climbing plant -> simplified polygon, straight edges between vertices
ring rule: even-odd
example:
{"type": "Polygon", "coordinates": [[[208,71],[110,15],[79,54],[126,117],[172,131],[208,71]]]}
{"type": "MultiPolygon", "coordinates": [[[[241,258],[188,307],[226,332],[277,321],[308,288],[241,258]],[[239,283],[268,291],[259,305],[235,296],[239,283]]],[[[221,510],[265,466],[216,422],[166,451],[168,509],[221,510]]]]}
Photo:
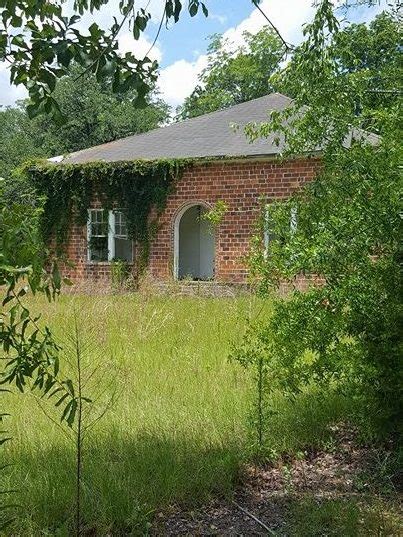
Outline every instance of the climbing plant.
{"type": "Polygon", "coordinates": [[[41,225],[44,240],[48,241],[52,238],[55,242],[56,250],[60,253],[65,246],[72,223],[83,225],[87,222],[89,208],[92,200],[98,199],[104,209],[119,208],[125,212],[127,220],[129,238],[137,242],[142,256],[141,263],[146,263],[151,239],[157,228],[157,219],[165,206],[168,195],[173,191],[175,183],[180,177],[185,166],[189,165],[190,161],[186,159],[177,160],[135,161],[127,161],[78,164],[64,164],[56,165],[42,162],[28,163],[23,170],[32,182],[38,194],[45,197],[45,201],[41,225]]]}
{"type": "Polygon", "coordinates": [[[218,200],[215,204],[210,210],[202,214],[202,219],[210,224],[213,228],[217,228],[221,224],[226,212],[228,211],[228,206],[226,202],[222,200],[218,200]]]}

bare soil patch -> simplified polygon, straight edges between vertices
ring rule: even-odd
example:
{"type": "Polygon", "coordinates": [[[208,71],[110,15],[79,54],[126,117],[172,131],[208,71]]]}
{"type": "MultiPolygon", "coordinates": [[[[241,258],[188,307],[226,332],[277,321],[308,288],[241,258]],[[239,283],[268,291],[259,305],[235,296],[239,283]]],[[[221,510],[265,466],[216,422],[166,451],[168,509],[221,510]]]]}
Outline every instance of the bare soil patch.
{"type": "MultiPolygon", "coordinates": [[[[375,476],[374,464],[379,460],[379,453],[373,448],[358,446],[354,440],[354,431],[341,427],[337,429],[337,441],[331,449],[307,452],[299,459],[290,459],[284,458],[275,465],[267,466],[247,465],[238,487],[232,499],[224,498],[214,500],[198,509],[184,510],[177,506],[156,514],[151,535],[193,535],[252,536],[269,535],[288,535],[290,526],[290,505],[306,498],[314,499],[318,503],[331,500],[365,501],[372,498],[385,499],[385,494],[381,494],[377,488],[379,481],[375,476]],[[261,521],[267,529],[242,510],[247,511],[261,521]]],[[[403,521],[401,497],[396,489],[398,485],[390,480],[390,488],[385,500],[393,503],[394,517],[403,521]]],[[[393,535],[388,532],[381,535],[393,535]]]]}

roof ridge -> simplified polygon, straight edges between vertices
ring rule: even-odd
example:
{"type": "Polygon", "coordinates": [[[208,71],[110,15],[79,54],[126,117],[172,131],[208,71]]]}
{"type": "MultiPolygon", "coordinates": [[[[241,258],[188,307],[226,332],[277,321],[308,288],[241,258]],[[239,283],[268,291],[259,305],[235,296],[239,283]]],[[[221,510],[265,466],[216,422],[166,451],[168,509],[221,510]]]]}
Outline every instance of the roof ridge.
{"type": "MultiPolygon", "coordinates": [[[[259,97],[245,101],[226,107],[203,114],[189,118],[184,119],[180,121],[167,125],[168,126],[178,124],[182,124],[182,123],[194,120],[208,116],[225,112],[233,109],[237,107],[245,105],[251,103],[277,95],[286,99],[292,101],[292,99],[285,95],[278,92],[272,92],[272,93],[259,97]]],[[[150,132],[152,131],[147,131],[150,132]]]]}

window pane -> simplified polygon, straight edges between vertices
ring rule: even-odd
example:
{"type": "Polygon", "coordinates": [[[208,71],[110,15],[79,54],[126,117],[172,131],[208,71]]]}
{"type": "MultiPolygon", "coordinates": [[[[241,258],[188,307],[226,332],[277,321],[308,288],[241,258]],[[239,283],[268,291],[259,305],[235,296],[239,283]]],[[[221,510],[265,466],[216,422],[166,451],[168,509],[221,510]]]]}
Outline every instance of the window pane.
{"type": "Polygon", "coordinates": [[[108,242],[107,237],[91,237],[89,246],[90,248],[90,261],[108,261],[108,242]]]}
{"type": "Polygon", "coordinates": [[[115,236],[127,238],[127,221],[124,212],[120,211],[115,211],[115,231],[114,229],[115,236]]]}
{"type": "Polygon", "coordinates": [[[91,236],[106,236],[108,233],[108,226],[107,211],[100,209],[92,209],[90,212],[91,232],[91,236]]]}
{"type": "Polygon", "coordinates": [[[89,212],[90,227],[89,225],[89,241],[88,245],[89,253],[89,260],[94,262],[101,261],[108,261],[108,212],[102,209],[91,209],[89,212]]]}
{"type": "Polygon", "coordinates": [[[107,223],[94,223],[92,224],[91,225],[91,236],[107,236],[108,232],[108,227],[107,223]]]}
{"type": "Polygon", "coordinates": [[[128,262],[132,262],[133,258],[132,251],[132,241],[124,238],[115,237],[115,259],[123,260],[128,262]]]}

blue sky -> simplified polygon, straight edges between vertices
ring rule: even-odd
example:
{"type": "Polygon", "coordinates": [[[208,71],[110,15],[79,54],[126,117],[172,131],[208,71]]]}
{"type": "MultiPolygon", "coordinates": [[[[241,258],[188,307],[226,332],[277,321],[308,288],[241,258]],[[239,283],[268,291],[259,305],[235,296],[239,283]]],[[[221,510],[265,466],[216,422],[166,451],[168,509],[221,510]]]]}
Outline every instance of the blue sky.
{"type": "Polygon", "coordinates": [[[206,4],[209,6],[209,16],[207,19],[201,14],[192,19],[186,12],[176,26],[169,30],[164,29],[160,39],[164,50],[164,56],[161,66],[165,67],[178,59],[178,42],[180,41],[181,58],[192,62],[200,53],[205,52],[208,40],[208,36],[217,33],[223,33],[229,28],[237,26],[241,22],[249,16],[252,11],[252,3],[248,0],[213,0],[206,4]]]}
{"type": "MultiPolygon", "coordinates": [[[[174,108],[183,102],[184,97],[188,96],[196,84],[198,75],[206,64],[206,51],[208,43],[208,36],[217,33],[222,33],[234,44],[241,44],[243,31],[257,32],[266,22],[261,13],[255,8],[250,0],[204,0],[209,9],[209,17],[205,18],[201,13],[192,19],[184,8],[180,21],[168,29],[164,27],[150,55],[160,62],[159,88],[163,98],[174,108]]],[[[301,41],[302,35],[301,30],[303,24],[311,19],[313,11],[310,0],[263,0],[260,6],[280,30],[287,41],[296,44],[301,41]]],[[[151,12],[152,18],[145,34],[139,41],[134,41],[128,28],[124,28],[119,38],[119,45],[122,51],[130,50],[141,57],[149,48],[155,37],[163,9],[163,0],[150,0],[148,8],[151,12]]],[[[11,87],[8,82],[9,74],[4,64],[0,64],[0,105],[9,105],[26,96],[24,89],[11,87]]],[[[80,23],[83,30],[95,19],[102,27],[108,27],[113,15],[117,15],[119,0],[110,0],[102,10],[94,16],[88,16],[80,23]]],[[[385,0],[381,0],[381,4],[371,8],[361,7],[350,12],[349,20],[356,22],[369,20],[382,10],[385,0]]],[[[72,1],[68,0],[66,7],[67,11],[72,12],[72,1]]],[[[137,6],[147,5],[147,0],[138,0],[137,6]]],[[[187,0],[182,3],[187,6],[187,0]]]]}

